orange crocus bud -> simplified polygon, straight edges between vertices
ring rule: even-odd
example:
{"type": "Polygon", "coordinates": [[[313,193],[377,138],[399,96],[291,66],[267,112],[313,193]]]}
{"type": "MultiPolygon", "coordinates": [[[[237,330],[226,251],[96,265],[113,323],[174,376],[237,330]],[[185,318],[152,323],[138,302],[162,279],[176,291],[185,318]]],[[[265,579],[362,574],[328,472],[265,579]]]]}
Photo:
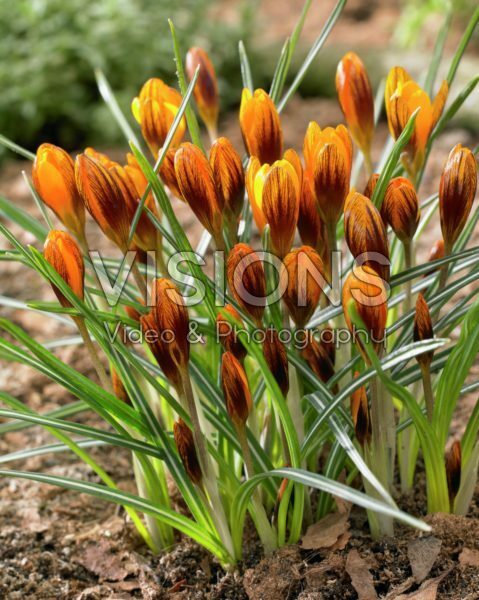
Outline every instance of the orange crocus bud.
{"type": "Polygon", "coordinates": [[[85,208],[75,183],[74,163],[71,157],[62,149],[51,144],[43,143],[37,150],[36,156],[33,164],[32,175],[35,188],[42,201],[51,209],[65,226],[82,242],[85,237],[85,208]]]}
{"type": "Polygon", "coordinates": [[[94,159],[82,154],[76,157],[75,168],[76,183],[86,207],[105,235],[111,240],[123,251],[127,250],[131,216],[131,211],[115,179],[103,165],[94,159]]]}
{"type": "MultiPolygon", "coordinates": [[[[352,392],[350,406],[352,419],[357,440],[363,449],[366,444],[370,443],[372,432],[367,393],[364,385],[352,392]]],[[[355,372],[355,377],[359,376],[359,372],[355,372]]]]}
{"type": "Polygon", "coordinates": [[[266,283],[263,265],[258,256],[251,247],[242,243],[234,245],[228,256],[227,263],[227,279],[230,290],[236,300],[245,311],[249,313],[254,320],[257,326],[261,326],[265,306],[266,288],[266,283]]]}
{"type": "Polygon", "coordinates": [[[447,98],[449,89],[447,81],[443,81],[439,91],[432,102],[428,95],[410,76],[402,67],[393,67],[390,71],[386,82],[385,93],[385,103],[390,133],[395,140],[399,137],[412,114],[420,107],[420,110],[416,117],[413,134],[406,148],[408,157],[406,164],[407,169],[414,177],[422,166],[424,161],[426,145],[430,135],[441,115],[447,98]]]}
{"type": "Polygon", "coordinates": [[[194,95],[198,111],[208,130],[212,138],[216,137],[217,125],[219,110],[219,99],[217,79],[214,67],[207,53],[202,48],[194,47],[188,51],[186,58],[186,71],[190,81],[194,77],[197,67],[200,66],[198,77],[194,90],[194,95]]]}
{"type": "MultiPolygon", "coordinates": [[[[432,340],[434,336],[432,321],[429,309],[426,301],[422,293],[419,292],[416,303],[416,309],[414,323],[413,338],[415,342],[426,340],[432,340]]],[[[434,351],[430,351],[416,356],[417,362],[422,366],[429,366],[433,359],[434,351]]]]}
{"type": "Polygon", "coordinates": [[[221,372],[223,391],[227,409],[230,418],[236,427],[244,427],[252,407],[252,400],[245,371],[240,363],[230,351],[223,354],[222,361],[221,372]]]}
{"type": "Polygon", "coordinates": [[[418,198],[413,184],[408,179],[401,177],[397,177],[390,180],[386,190],[380,212],[385,224],[389,224],[400,241],[407,244],[411,241],[417,229],[420,218],[420,212],[418,198]]]}
{"type": "Polygon", "coordinates": [[[198,458],[194,441],[193,435],[190,429],[180,417],[173,425],[173,434],[177,450],[186,472],[194,484],[201,485],[202,477],[202,473],[198,458]]]}
{"type": "Polygon", "coordinates": [[[382,278],[371,268],[367,266],[354,268],[345,281],[342,292],[342,305],[347,326],[353,336],[354,341],[358,341],[358,347],[365,361],[369,363],[361,338],[365,333],[369,338],[378,356],[384,346],[387,317],[387,292],[382,278]],[[349,312],[349,302],[354,302],[355,307],[366,328],[366,332],[358,331],[353,325],[349,312]]]}
{"type": "MultiPolygon", "coordinates": [[[[441,240],[437,240],[431,248],[428,259],[428,263],[445,257],[445,251],[444,240],[440,239],[441,240]]],[[[426,277],[431,274],[440,269],[440,267],[436,267],[427,273],[425,273],[423,277],[426,277]]]]}
{"type": "Polygon", "coordinates": [[[84,154],[94,159],[99,162],[108,169],[112,167],[118,166],[118,163],[114,161],[104,153],[98,151],[91,147],[87,147],[84,151],[84,154]]]}
{"type": "Polygon", "coordinates": [[[345,208],[344,217],[344,224],[345,238],[352,255],[355,259],[360,257],[360,263],[371,266],[375,270],[387,281],[389,281],[390,269],[388,244],[386,228],[379,212],[368,198],[357,192],[352,192],[348,197],[345,208]]]}
{"type": "Polygon", "coordinates": [[[324,239],[325,235],[323,223],[320,218],[311,184],[310,178],[305,175],[303,178],[302,192],[300,198],[298,220],[298,229],[300,237],[303,243],[316,249],[322,254],[324,247],[324,239]]]}
{"type": "Polygon", "coordinates": [[[293,320],[299,328],[303,328],[310,319],[319,303],[322,290],[321,284],[324,279],[324,267],[322,259],[314,249],[308,246],[303,246],[298,249],[293,250],[284,258],[281,276],[285,282],[285,291],[283,299],[293,320]]]}
{"type": "MultiPolygon", "coordinates": [[[[67,232],[52,230],[47,236],[44,247],[44,257],[72,290],[76,296],[83,300],[84,296],[84,264],[81,252],[74,238],[67,232]]],[[[56,286],[52,285],[53,290],[63,308],[73,306],[56,286]]]]}
{"type": "Polygon", "coordinates": [[[451,506],[451,510],[453,510],[453,502],[459,491],[461,483],[462,459],[461,445],[459,440],[455,440],[446,456],[445,462],[446,466],[446,473],[449,496],[451,506]]]}
{"type": "Polygon", "coordinates": [[[450,253],[454,244],[462,231],[472,208],[477,186],[477,165],[475,157],[471,150],[462,146],[458,144],[451,150],[442,173],[439,191],[439,204],[441,227],[445,244],[446,254],[450,253]]]}
{"type": "Polygon", "coordinates": [[[301,350],[301,354],[313,371],[323,383],[327,383],[334,374],[335,372],[333,363],[326,344],[320,340],[319,342],[311,335],[309,335],[305,347],[301,350]]]}
{"type": "Polygon", "coordinates": [[[221,203],[223,207],[225,221],[236,225],[243,206],[244,199],[245,179],[241,158],[229,140],[224,137],[219,137],[212,145],[210,151],[209,160],[217,190],[221,198],[221,203]]]}
{"type": "Polygon", "coordinates": [[[378,173],[373,173],[369,178],[363,192],[363,195],[370,199],[372,199],[376,186],[380,176],[378,173]]]}
{"type": "Polygon", "coordinates": [[[178,180],[176,175],[174,162],[175,160],[176,148],[169,148],[165,155],[159,170],[159,174],[162,181],[169,189],[172,194],[180,200],[184,201],[178,184],[178,180]]]}
{"type": "Polygon", "coordinates": [[[316,122],[311,122],[308,127],[304,141],[303,151],[307,173],[310,174],[320,216],[327,227],[335,226],[343,211],[345,200],[349,192],[352,161],[352,144],[350,136],[343,124],[335,128],[328,127],[322,130],[316,122]]]}
{"type": "Polygon", "coordinates": [[[353,139],[365,154],[369,155],[374,129],[374,100],[370,82],[365,66],[359,57],[354,52],[347,52],[339,62],[336,74],[336,87],[340,104],[353,139]]]}
{"type": "MultiPolygon", "coordinates": [[[[142,134],[152,153],[156,157],[160,149],[164,144],[169,130],[175,118],[182,100],[181,96],[178,91],[168,86],[161,79],[152,78],[144,84],[138,97],[134,98],[131,107],[133,115],[141,127],[142,134]]],[[[184,136],[186,125],[184,117],[178,126],[172,141],[173,146],[178,145],[184,136]]]]}
{"type": "Polygon", "coordinates": [[[179,188],[183,197],[205,229],[213,236],[217,244],[222,244],[222,221],[223,199],[218,192],[211,167],[203,152],[196,146],[190,143],[183,143],[175,154],[174,165],[179,188]]]}
{"type": "Polygon", "coordinates": [[[239,361],[243,360],[246,354],[246,350],[238,338],[235,328],[237,326],[243,327],[243,322],[239,313],[231,304],[226,304],[218,314],[216,320],[216,329],[217,337],[222,344],[226,351],[231,352],[239,361]],[[224,313],[229,313],[229,316],[233,319],[228,319],[224,313]]]}
{"type": "Polygon", "coordinates": [[[272,328],[268,328],[265,332],[265,338],[263,344],[263,352],[265,360],[279,387],[283,395],[286,396],[289,390],[289,383],[288,362],[286,348],[279,338],[277,331],[272,328]]]}
{"type": "Polygon", "coordinates": [[[239,117],[242,134],[245,146],[250,156],[256,156],[261,164],[270,164],[281,158],[283,145],[283,137],[279,115],[275,105],[267,93],[261,89],[254,90],[254,95],[249,89],[245,88],[242,93],[239,117]]]}
{"type": "Polygon", "coordinates": [[[129,305],[125,305],[125,311],[128,317],[133,320],[139,323],[140,322],[141,314],[135,307],[129,305]]]}

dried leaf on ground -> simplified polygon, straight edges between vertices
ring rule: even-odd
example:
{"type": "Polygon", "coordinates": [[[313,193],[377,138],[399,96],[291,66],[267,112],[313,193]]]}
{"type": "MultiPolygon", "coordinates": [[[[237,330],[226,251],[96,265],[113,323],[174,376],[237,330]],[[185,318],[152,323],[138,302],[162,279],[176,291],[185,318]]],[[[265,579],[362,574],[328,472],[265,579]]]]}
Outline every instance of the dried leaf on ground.
{"type": "Polygon", "coordinates": [[[369,566],[365,560],[361,557],[356,549],[354,549],[349,552],[346,562],[346,571],[351,578],[351,582],[357,593],[359,600],[377,600],[378,597],[374,586],[372,574],[369,570],[369,566]]]}
{"type": "Polygon", "coordinates": [[[431,570],[439,554],[442,542],[433,536],[421,537],[410,541],[408,545],[408,556],[414,577],[417,583],[421,583],[427,576],[431,570]]]}
{"type": "Polygon", "coordinates": [[[396,597],[396,600],[436,600],[437,596],[438,588],[443,579],[450,573],[452,569],[449,569],[437,577],[425,581],[421,584],[420,588],[414,592],[408,594],[404,594],[396,597]]]}
{"type": "Polygon", "coordinates": [[[118,582],[123,580],[132,575],[137,575],[140,569],[139,564],[132,553],[126,552],[117,552],[113,545],[108,541],[104,539],[100,539],[96,544],[89,544],[78,553],[75,557],[75,561],[99,577],[100,582],[105,581],[118,582]]]}
{"type": "Polygon", "coordinates": [[[303,549],[312,550],[317,550],[323,548],[329,548],[336,544],[342,536],[346,534],[349,528],[348,513],[340,513],[339,512],[329,514],[318,522],[310,526],[302,538],[301,543],[303,549]]]}
{"type": "Polygon", "coordinates": [[[479,551],[468,548],[464,548],[459,556],[459,562],[462,567],[474,567],[479,568],[479,551]]]}

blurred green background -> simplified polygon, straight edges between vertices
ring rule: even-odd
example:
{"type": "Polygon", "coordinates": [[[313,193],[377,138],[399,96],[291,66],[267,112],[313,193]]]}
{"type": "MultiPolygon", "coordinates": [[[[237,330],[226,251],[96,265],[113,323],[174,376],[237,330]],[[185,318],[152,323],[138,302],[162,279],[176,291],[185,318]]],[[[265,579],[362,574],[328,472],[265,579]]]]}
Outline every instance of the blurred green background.
{"type": "MultiPolygon", "coordinates": [[[[158,76],[173,84],[177,81],[167,18],[174,19],[184,52],[192,45],[200,45],[210,52],[218,72],[223,109],[231,108],[239,102],[241,84],[237,42],[242,38],[248,49],[256,86],[268,85],[284,38],[293,28],[305,0],[139,0],[0,0],[0,133],[32,151],[42,141],[52,141],[72,151],[86,145],[109,147],[121,141],[121,133],[99,95],[94,74],[95,66],[104,71],[124,111],[130,116],[129,103],[149,77],[158,76]]],[[[422,32],[428,32],[431,44],[450,3],[446,0],[349,0],[324,52],[302,85],[302,94],[309,96],[334,96],[334,73],[338,58],[346,48],[362,49],[373,81],[377,82],[386,68],[388,51],[397,60],[393,42],[405,48],[424,43],[422,32]]],[[[303,44],[293,62],[292,75],[335,4],[335,0],[314,0],[305,28],[303,44]]],[[[456,34],[470,16],[478,0],[454,0],[456,34]]],[[[413,61],[427,60],[428,53],[416,52],[413,61]]],[[[0,160],[6,152],[0,147],[0,160]]]]}

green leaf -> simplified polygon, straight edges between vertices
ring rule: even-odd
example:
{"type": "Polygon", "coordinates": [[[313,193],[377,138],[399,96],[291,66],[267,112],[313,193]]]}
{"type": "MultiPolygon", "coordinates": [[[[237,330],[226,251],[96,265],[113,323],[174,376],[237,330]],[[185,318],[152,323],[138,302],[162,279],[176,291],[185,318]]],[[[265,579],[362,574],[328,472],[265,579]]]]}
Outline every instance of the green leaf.
{"type": "Polygon", "coordinates": [[[447,77],[449,88],[454,80],[460,62],[470,40],[476,26],[479,21],[479,7],[477,7],[474,12],[462,37],[459,43],[451,63],[447,77]]]}
{"type": "Polygon", "coordinates": [[[49,232],[39,221],[7,199],[1,196],[0,197],[0,214],[1,216],[10,220],[20,226],[22,230],[27,231],[35,236],[36,239],[43,242],[49,232]]]}
{"type": "Polygon", "coordinates": [[[452,17],[452,11],[450,6],[446,11],[446,15],[442,26],[437,37],[428,70],[424,88],[427,94],[431,97],[442,57],[448,33],[450,28],[452,17]]]}
{"type": "Polygon", "coordinates": [[[34,154],[15,143],[6,137],[0,134],[0,144],[12,151],[31,161],[35,160],[35,154],[34,154]]]}
{"type": "Polygon", "coordinates": [[[254,90],[254,87],[252,75],[249,61],[243,41],[240,41],[238,46],[240,62],[241,72],[243,84],[243,87],[249,89],[253,94],[254,90]]]}

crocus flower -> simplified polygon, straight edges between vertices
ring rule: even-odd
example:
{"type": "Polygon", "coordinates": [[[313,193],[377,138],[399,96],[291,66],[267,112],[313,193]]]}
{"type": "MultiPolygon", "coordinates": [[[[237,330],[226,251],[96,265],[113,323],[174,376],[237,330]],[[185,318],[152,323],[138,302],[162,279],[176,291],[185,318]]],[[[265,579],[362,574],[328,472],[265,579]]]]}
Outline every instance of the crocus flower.
{"type": "Polygon", "coordinates": [[[242,134],[245,146],[250,156],[256,156],[261,164],[270,164],[281,158],[283,145],[283,137],[279,115],[273,101],[263,89],[256,89],[253,94],[249,89],[244,88],[242,94],[239,117],[242,134]]]}
{"type": "Polygon", "coordinates": [[[385,224],[389,224],[400,241],[407,244],[411,241],[418,227],[420,216],[420,212],[418,198],[413,184],[408,179],[401,177],[397,177],[390,180],[386,190],[380,212],[385,224]]]}
{"type": "Polygon", "coordinates": [[[230,419],[236,427],[244,427],[252,407],[252,400],[245,371],[241,364],[231,352],[225,352],[222,357],[221,374],[223,391],[227,409],[230,419]]]}
{"type": "MultiPolygon", "coordinates": [[[[68,233],[63,231],[51,230],[46,239],[44,247],[44,257],[72,290],[78,298],[84,299],[84,264],[82,254],[74,238],[68,233]]],[[[52,285],[53,290],[61,305],[65,307],[73,306],[56,286],[52,285]]]]}
{"type": "Polygon", "coordinates": [[[177,450],[186,472],[192,482],[197,485],[201,485],[202,479],[202,472],[198,458],[193,436],[192,431],[180,417],[173,425],[173,434],[175,443],[177,450]]]}
{"type": "Polygon", "coordinates": [[[231,292],[238,303],[254,320],[257,326],[261,326],[265,306],[266,286],[265,275],[263,265],[258,256],[251,247],[243,243],[239,243],[234,246],[228,255],[227,264],[227,278],[229,287],[231,292]]]}
{"type": "MultiPolygon", "coordinates": [[[[363,449],[366,444],[370,443],[372,432],[368,401],[365,385],[352,392],[350,406],[352,419],[357,440],[363,449]]],[[[359,372],[355,372],[355,377],[359,376],[359,372]]]]}
{"type": "Polygon", "coordinates": [[[226,351],[230,352],[240,361],[242,361],[246,355],[246,350],[239,339],[235,330],[235,324],[241,327],[243,326],[243,322],[239,313],[231,304],[226,304],[218,314],[216,320],[216,328],[217,336],[226,351]],[[232,321],[227,318],[226,313],[232,317],[232,321]]]}
{"type": "Polygon", "coordinates": [[[459,440],[455,440],[446,456],[445,460],[447,481],[451,510],[453,510],[453,506],[454,500],[459,491],[461,483],[462,457],[461,444],[459,440]]]}
{"type": "MultiPolygon", "coordinates": [[[[422,293],[419,293],[417,299],[414,321],[413,338],[415,342],[434,339],[434,334],[431,316],[428,305],[422,293]]],[[[433,359],[434,351],[429,351],[416,356],[416,359],[419,364],[423,366],[429,366],[433,359]]]]}
{"type": "Polygon", "coordinates": [[[200,67],[197,81],[193,92],[199,113],[209,132],[212,139],[216,137],[218,115],[219,111],[219,102],[218,85],[214,67],[206,51],[198,47],[193,47],[188,52],[186,58],[186,72],[190,80],[194,77],[197,67],[200,67]]]}
{"type": "Polygon", "coordinates": [[[265,360],[281,391],[284,396],[288,395],[289,387],[289,383],[288,362],[286,348],[280,339],[276,330],[272,328],[270,328],[265,331],[265,338],[263,344],[263,352],[265,360]]]}
{"type": "Polygon", "coordinates": [[[32,175],[35,188],[42,201],[51,209],[65,226],[82,242],[85,237],[85,207],[76,186],[74,164],[72,158],[62,149],[51,144],[44,143],[38,147],[33,166],[32,175]]]}

